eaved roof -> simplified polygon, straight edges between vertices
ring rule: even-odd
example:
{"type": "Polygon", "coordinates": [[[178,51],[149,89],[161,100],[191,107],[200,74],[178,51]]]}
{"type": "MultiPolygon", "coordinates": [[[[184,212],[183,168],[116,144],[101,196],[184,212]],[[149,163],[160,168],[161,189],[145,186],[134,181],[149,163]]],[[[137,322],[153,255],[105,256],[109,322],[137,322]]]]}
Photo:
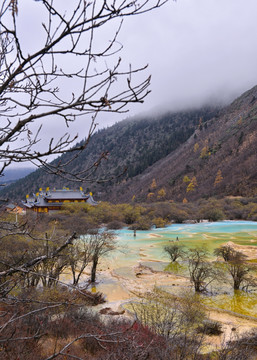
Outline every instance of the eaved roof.
{"type": "Polygon", "coordinates": [[[75,190],[64,189],[60,190],[57,190],[47,191],[45,195],[44,196],[45,199],[54,200],[59,200],[78,199],[86,199],[89,197],[84,192],[80,190],[75,190]]]}
{"type": "Polygon", "coordinates": [[[43,196],[40,196],[36,197],[36,198],[33,203],[32,202],[30,207],[36,206],[37,207],[47,207],[52,205],[52,204],[47,202],[45,198],[43,196]]]}
{"type": "Polygon", "coordinates": [[[6,206],[6,208],[10,209],[14,209],[18,206],[11,203],[8,203],[6,206]]]}
{"type": "Polygon", "coordinates": [[[21,202],[28,208],[39,207],[46,207],[61,206],[65,200],[84,200],[93,206],[99,204],[93,199],[92,194],[85,194],[82,189],[78,190],[70,190],[66,188],[59,190],[54,189],[50,191],[48,187],[47,192],[41,192],[35,195],[34,193],[32,198],[27,197],[26,201],[21,202]],[[51,203],[55,200],[59,200],[58,203],[51,203]]]}

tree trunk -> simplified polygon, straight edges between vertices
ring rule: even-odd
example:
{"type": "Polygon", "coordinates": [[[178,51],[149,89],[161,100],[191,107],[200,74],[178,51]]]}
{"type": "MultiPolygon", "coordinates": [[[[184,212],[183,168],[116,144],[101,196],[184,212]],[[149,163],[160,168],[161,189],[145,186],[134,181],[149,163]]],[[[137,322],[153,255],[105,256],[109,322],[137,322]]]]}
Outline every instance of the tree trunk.
{"type": "Polygon", "coordinates": [[[96,272],[98,261],[98,257],[94,257],[93,260],[93,262],[91,270],[91,283],[94,283],[96,279],[96,272]]]}
{"type": "Polygon", "coordinates": [[[237,281],[239,280],[238,279],[234,280],[234,290],[239,290],[240,288],[241,281],[237,281]]]}

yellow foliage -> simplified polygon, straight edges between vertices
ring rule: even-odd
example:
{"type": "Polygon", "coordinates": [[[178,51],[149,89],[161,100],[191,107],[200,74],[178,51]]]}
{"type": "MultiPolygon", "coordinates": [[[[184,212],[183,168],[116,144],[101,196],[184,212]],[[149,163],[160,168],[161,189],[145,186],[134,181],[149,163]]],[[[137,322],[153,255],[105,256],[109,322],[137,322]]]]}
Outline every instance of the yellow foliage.
{"type": "Polygon", "coordinates": [[[194,148],[194,152],[197,152],[199,148],[199,144],[197,143],[195,143],[194,148]]]}
{"type": "Polygon", "coordinates": [[[124,222],[127,224],[131,224],[137,221],[139,221],[138,220],[143,212],[143,207],[139,205],[123,204],[121,204],[116,206],[112,205],[115,210],[120,218],[119,220],[124,222]]]}
{"type": "Polygon", "coordinates": [[[194,186],[198,186],[196,177],[194,176],[191,181],[194,185],[194,186]]]}
{"type": "Polygon", "coordinates": [[[204,158],[208,156],[208,147],[206,146],[204,147],[203,147],[200,154],[200,158],[204,158]]]}
{"type": "Polygon", "coordinates": [[[248,214],[248,218],[250,218],[257,215],[257,204],[252,204],[250,213],[248,214]]]}
{"type": "Polygon", "coordinates": [[[150,187],[152,190],[156,189],[157,186],[156,181],[154,178],[153,180],[150,187]]]}
{"type": "Polygon", "coordinates": [[[190,179],[186,174],[183,179],[183,182],[186,183],[190,182],[190,179]]]}
{"type": "Polygon", "coordinates": [[[162,188],[158,191],[157,196],[157,198],[160,199],[164,199],[166,196],[166,192],[164,188],[162,188]]]}
{"type": "Polygon", "coordinates": [[[155,219],[154,217],[153,222],[156,227],[157,228],[161,228],[165,227],[166,223],[166,222],[163,218],[159,217],[156,218],[155,219]]]}
{"type": "Polygon", "coordinates": [[[187,188],[187,192],[194,191],[196,186],[198,186],[197,181],[195,176],[194,176],[189,184],[187,188]]]}
{"type": "Polygon", "coordinates": [[[195,187],[191,181],[190,184],[188,186],[186,191],[188,192],[196,190],[195,189],[195,187]]]}
{"type": "Polygon", "coordinates": [[[147,199],[150,200],[154,197],[155,194],[153,192],[150,192],[149,194],[148,192],[147,199]]]}
{"type": "Polygon", "coordinates": [[[221,170],[219,169],[217,172],[214,184],[214,186],[218,185],[223,179],[221,170]]]}

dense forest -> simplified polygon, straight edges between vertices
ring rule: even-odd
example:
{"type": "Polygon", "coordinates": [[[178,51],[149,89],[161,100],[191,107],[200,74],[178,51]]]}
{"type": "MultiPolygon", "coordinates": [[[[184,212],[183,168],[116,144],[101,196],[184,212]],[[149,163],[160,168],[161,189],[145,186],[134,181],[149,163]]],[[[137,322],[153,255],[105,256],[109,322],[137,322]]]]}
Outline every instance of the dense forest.
{"type": "Polygon", "coordinates": [[[203,198],[233,196],[253,197],[256,193],[257,179],[256,170],[257,152],[257,86],[238,97],[232,104],[221,109],[213,108],[205,108],[194,110],[163,114],[162,116],[127,119],[108,128],[97,131],[90,140],[87,149],[79,154],[71,164],[72,154],[68,153],[55,160],[53,164],[67,164],[66,169],[79,173],[91,166],[87,181],[77,185],[64,174],[52,175],[40,169],[0,191],[3,196],[16,201],[25,197],[27,193],[37,192],[40,187],[61,188],[65,186],[74,187],[83,186],[84,191],[92,191],[96,200],[105,200],[117,203],[134,201],[139,202],[164,200],[179,201],[192,201],[203,198]],[[100,156],[102,161],[98,162],[100,156]]]}
{"type": "MultiPolygon", "coordinates": [[[[84,151],[67,166],[68,171],[71,167],[74,172],[81,171],[96,162],[99,156],[104,152],[108,152],[108,157],[102,161],[97,170],[91,177],[91,181],[83,184],[83,187],[100,194],[102,199],[107,189],[111,189],[113,184],[133,177],[140,174],[150,166],[176,149],[188,139],[199,125],[204,127],[204,123],[215,115],[219,111],[215,108],[208,107],[197,110],[193,110],[173,113],[167,113],[161,116],[137,118],[127,119],[108,128],[99,130],[93,135],[85,151],[84,151]],[[108,180],[113,178],[113,181],[99,183],[95,180],[108,180]]],[[[24,198],[27,193],[37,192],[40,187],[47,187],[47,186],[59,188],[66,186],[75,187],[73,183],[64,178],[48,174],[46,171],[39,169],[25,178],[18,181],[14,184],[2,190],[1,195],[7,196],[11,199],[20,199],[22,193],[24,198]]],[[[69,161],[75,154],[66,154],[54,161],[55,165],[60,162],[65,163],[69,161]]]]}
{"type": "Polygon", "coordinates": [[[230,105],[224,108],[213,118],[198,126],[194,133],[186,142],[147,169],[141,174],[113,188],[112,195],[116,201],[129,201],[133,196],[138,202],[147,200],[150,193],[154,193],[152,199],[157,200],[159,190],[164,190],[166,199],[181,201],[185,199],[190,201],[202,198],[232,196],[255,196],[257,184],[256,164],[257,158],[257,88],[256,86],[239,97],[230,105]],[[154,179],[156,184],[155,191],[151,191],[154,179]]]}

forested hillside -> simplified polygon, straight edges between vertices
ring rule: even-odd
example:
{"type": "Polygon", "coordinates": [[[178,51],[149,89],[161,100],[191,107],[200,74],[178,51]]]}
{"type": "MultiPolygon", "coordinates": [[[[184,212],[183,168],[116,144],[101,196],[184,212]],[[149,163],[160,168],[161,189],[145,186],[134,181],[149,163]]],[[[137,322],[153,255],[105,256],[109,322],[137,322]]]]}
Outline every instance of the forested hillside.
{"type": "Polygon", "coordinates": [[[8,168],[5,172],[4,176],[0,177],[0,184],[9,184],[16,181],[21,178],[25,177],[26,176],[30,173],[35,170],[34,168],[30,167],[26,168],[8,168]]]}
{"type": "Polygon", "coordinates": [[[194,133],[186,142],[166,157],[150,167],[142,174],[117,187],[113,193],[118,201],[129,201],[132,197],[137,201],[154,201],[161,199],[184,201],[193,200],[201,198],[230,196],[255,196],[257,192],[257,171],[256,167],[257,159],[257,86],[245,93],[224,109],[215,117],[196,129],[194,133]]]}
{"type": "MultiPolygon", "coordinates": [[[[100,130],[93,135],[86,150],[79,155],[68,167],[78,172],[82,171],[97,160],[101,153],[108,152],[108,158],[103,160],[96,173],[91,176],[92,182],[81,184],[72,183],[62,178],[47,174],[42,169],[35,172],[2,190],[2,195],[17,200],[23,199],[27,193],[37,192],[40,187],[77,187],[82,185],[84,189],[92,191],[97,200],[107,200],[115,202],[128,202],[132,200],[137,202],[165,200],[188,201],[202,198],[230,196],[255,196],[257,191],[257,86],[235,100],[232,104],[222,109],[207,108],[173,113],[167,113],[158,117],[146,117],[127,119],[108,128],[100,130]],[[95,181],[101,179],[112,179],[112,181],[102,182],[95,181]]],[[[67,154],[54,161],[64,163],[71,158],[72,154],[67,154]]]]}
{"type": "MultiPolygon", "coordinates": [[[[103,160],[98,170],[93,176],[93,180],[98,179],[107,179],[114,178],[112,182],[96,183],[96,181],[81,184],[84,188],[93,191],[99,199],[106,198],[111,191],[113,185],[118,182],[125,181],[141,173],[159,160],[165,157],[176,149],[182,144],[194,133],[195,129],[204,127],[207,121],[217,114],[217,108],[206,107],[201,109],[172,113],[167,113],[161,116],[149,117],[144,117],[127,119],[108,128],[100,130],[93,135],[86,150],[71,163],[68,167],[73,169],[73,171],[81,171],[97,160],[101,153],[106,151],[109,153],[107,161],[103,160]]],[[[12,199],[16,199],[25,198],[26,194],[38,191],[39,188],[48,186],[57,188],[65,186],[75,187],[81,185],[72,183],[62,178],[47,173],[40,169],[31,174],[25,178],[5,188],[2,192],[2,196],[6,196],[12,199]]],[[[64,163],[70,159],[72,155],[68,154],[59,158],[55,161],[64,163]]]]}

